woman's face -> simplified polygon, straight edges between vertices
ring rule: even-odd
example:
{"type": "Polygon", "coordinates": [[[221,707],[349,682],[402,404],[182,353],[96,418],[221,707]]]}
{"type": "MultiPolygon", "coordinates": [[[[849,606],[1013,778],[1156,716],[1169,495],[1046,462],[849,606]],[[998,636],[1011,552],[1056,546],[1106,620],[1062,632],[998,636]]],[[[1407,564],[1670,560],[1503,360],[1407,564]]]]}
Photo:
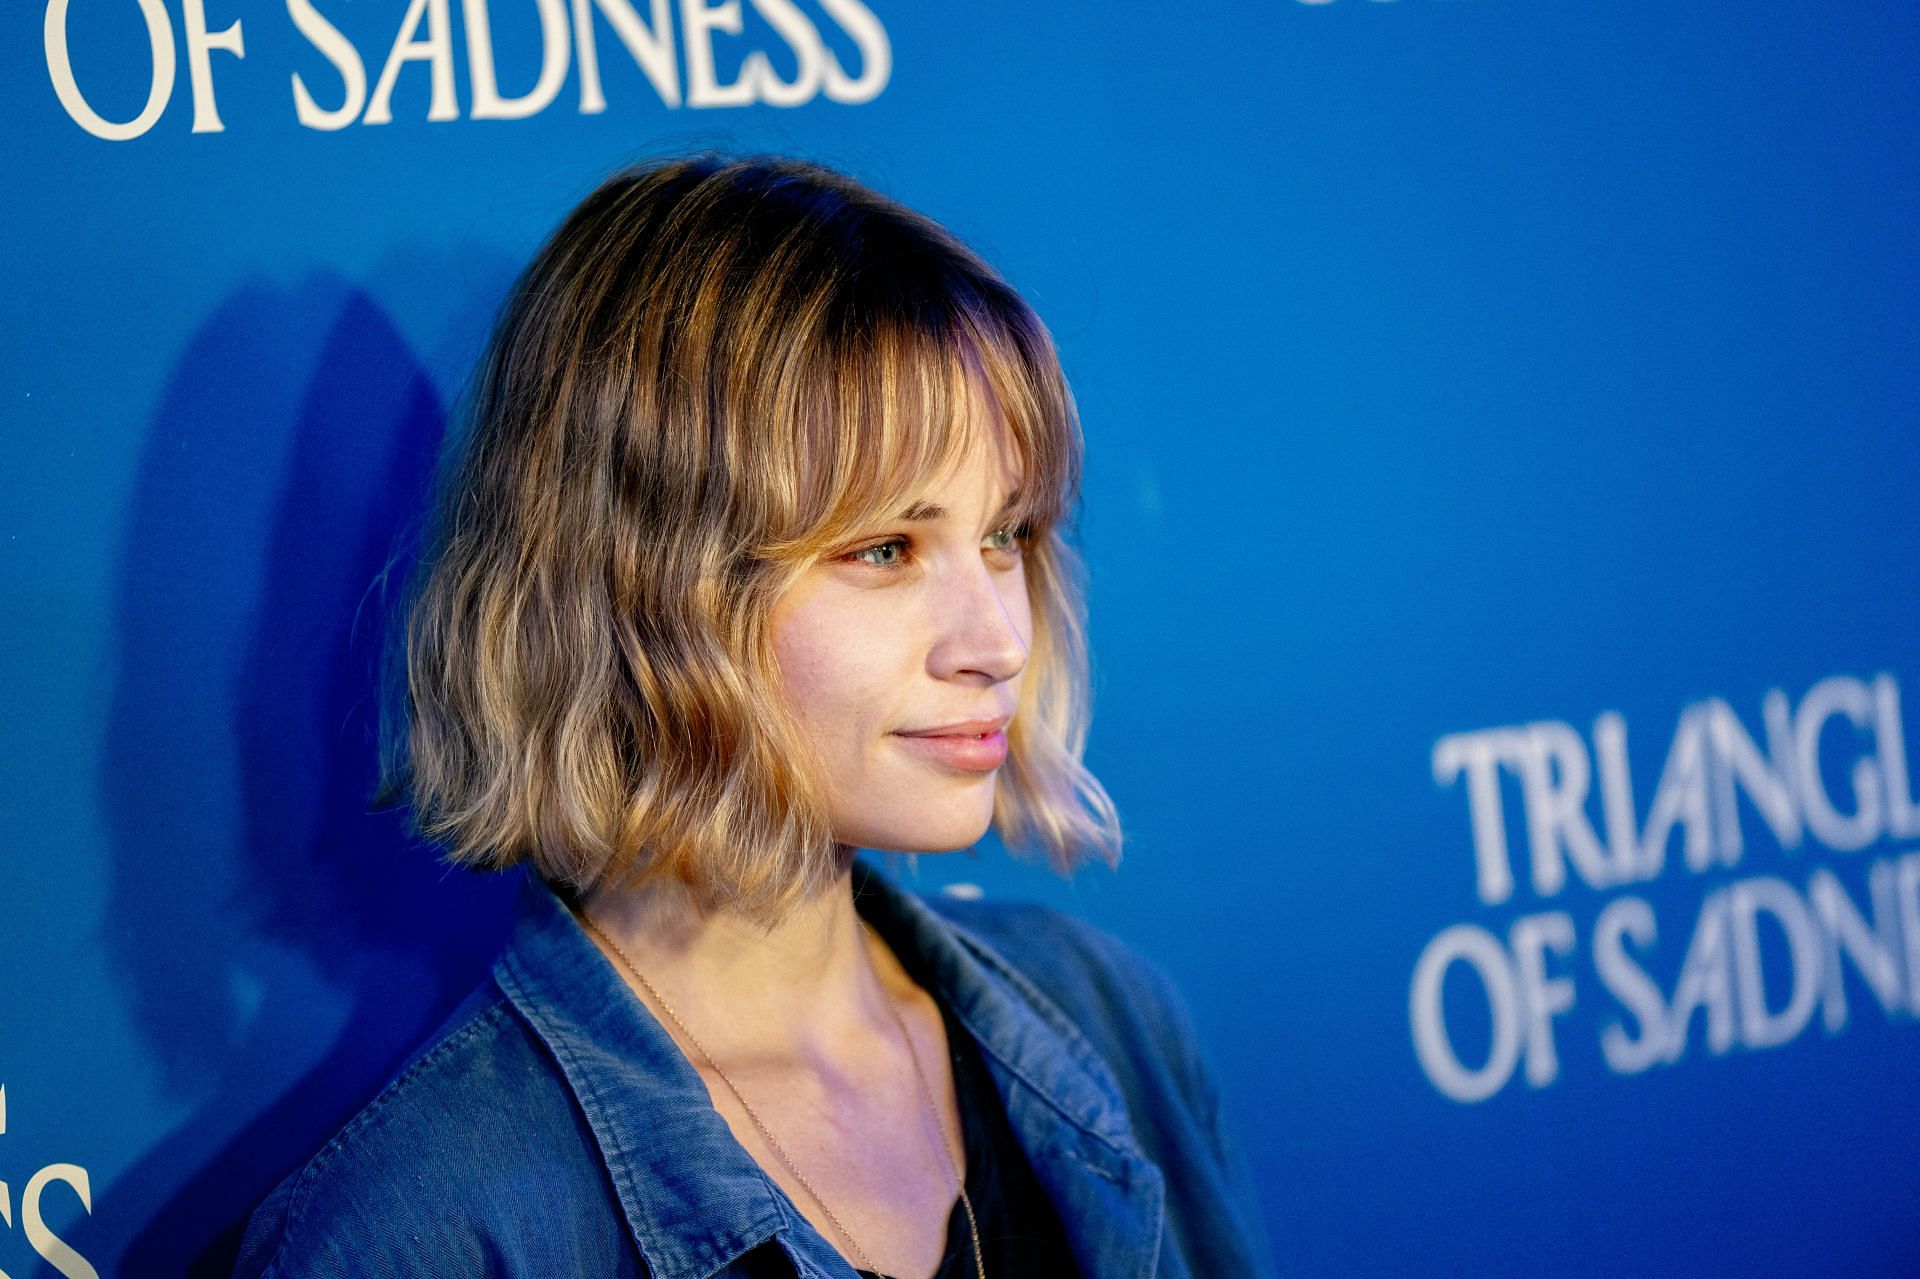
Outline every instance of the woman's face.
{"type": "Polygon", "coordinates": [[[1014,711],[1033,629],[1021,542],[1005,513],[1018,473],[1009,449],[1001,444],[968,451],[949,473],[926,483],[895,517],[824,555],[774,607],[771,630],[784,694],[825,788],[834,835],[843,845],[913,852],[947,851],[972,845],[990,825],[997,771],[1008,750],[1004,729],[1014,711]]]}

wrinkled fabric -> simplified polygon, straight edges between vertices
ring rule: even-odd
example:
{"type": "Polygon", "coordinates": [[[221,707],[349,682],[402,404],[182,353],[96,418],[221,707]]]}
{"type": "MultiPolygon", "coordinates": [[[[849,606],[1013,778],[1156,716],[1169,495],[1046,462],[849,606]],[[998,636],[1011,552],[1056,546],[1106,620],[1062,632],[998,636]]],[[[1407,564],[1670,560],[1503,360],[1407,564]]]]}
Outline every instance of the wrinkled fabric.
{"type": "MultiPolygon", "coordinates": [[[[247,1228],[236,1276],[648,1276],[652,1279],[854,1279],[854,1270],[735,1139],[694,1068],[548,887],[529,879],[513,936],[485,982],[361,1112],[258,1207],[247,1228]]],[[[1080,1274],[1088,1279],[1182,1279],[1272,1275],[1258,1204],[1183,1004],[1163,975],[1106,933],[1043,906],[917,897],[861,862],[853,873],[857,910],[972,1035],[1020,1144],[1067,1230],[1080,1274]]]]}

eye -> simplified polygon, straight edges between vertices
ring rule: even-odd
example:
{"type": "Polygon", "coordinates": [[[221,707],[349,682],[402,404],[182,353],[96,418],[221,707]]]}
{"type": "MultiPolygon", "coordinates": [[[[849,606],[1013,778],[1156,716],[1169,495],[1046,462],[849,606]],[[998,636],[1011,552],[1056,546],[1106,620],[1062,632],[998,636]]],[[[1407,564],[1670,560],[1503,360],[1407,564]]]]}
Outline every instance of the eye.
{"type": "Polygon", "coordinates": [[[986,549],[1002,553],[1018,553],[1030,538],[1030,527],[1024,524],[1001,527],[988,534],[983,540],[982,545],[986,549]]]}
{"type": "Polygon", "coordinates": [[[904,538],[893,538],[850,553],[847,558],[881,568],[897,567],[905,563],[908,546],[904,538]]]}

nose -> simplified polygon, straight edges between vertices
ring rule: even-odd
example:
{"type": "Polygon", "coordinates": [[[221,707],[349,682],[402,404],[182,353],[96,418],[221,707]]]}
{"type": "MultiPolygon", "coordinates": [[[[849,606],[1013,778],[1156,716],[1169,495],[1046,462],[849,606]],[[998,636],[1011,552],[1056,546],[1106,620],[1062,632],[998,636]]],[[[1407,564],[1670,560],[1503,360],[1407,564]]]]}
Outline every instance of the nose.
{"type": "Polygon", "coordinates": [[[997,572],[978,560],[970,568],[958,571],[944,583],[938,607],[937,637],[928,658],[932,675],[943,680],[973,681],[988,686],[1013,679],[1023,670],[1031,647],[1031,610],[1024,572],[997,572]]]}

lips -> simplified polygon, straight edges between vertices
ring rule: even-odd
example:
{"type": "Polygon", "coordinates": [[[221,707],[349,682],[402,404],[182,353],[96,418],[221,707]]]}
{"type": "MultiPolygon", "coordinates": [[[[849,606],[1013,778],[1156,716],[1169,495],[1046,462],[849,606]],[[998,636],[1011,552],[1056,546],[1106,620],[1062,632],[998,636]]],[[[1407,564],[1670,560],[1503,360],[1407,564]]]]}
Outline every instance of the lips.
{"type": "Polygon", "coordinates": [[[899,735],[914,737],[983,737],[1002,732],[1011,716],[1001,715],[958,721],[938,727],[910,730],[900,730],[899,735]]]}
{"type": "Polygon", "coordinates": [[[928,728],[900,731],[895,734],[907,748],[927,762],[952,771],[979,773],[990,772],[1004,763],[1008,750],[1004,729],[1010,717],[998,716],[965,720],[928,728]]]}

